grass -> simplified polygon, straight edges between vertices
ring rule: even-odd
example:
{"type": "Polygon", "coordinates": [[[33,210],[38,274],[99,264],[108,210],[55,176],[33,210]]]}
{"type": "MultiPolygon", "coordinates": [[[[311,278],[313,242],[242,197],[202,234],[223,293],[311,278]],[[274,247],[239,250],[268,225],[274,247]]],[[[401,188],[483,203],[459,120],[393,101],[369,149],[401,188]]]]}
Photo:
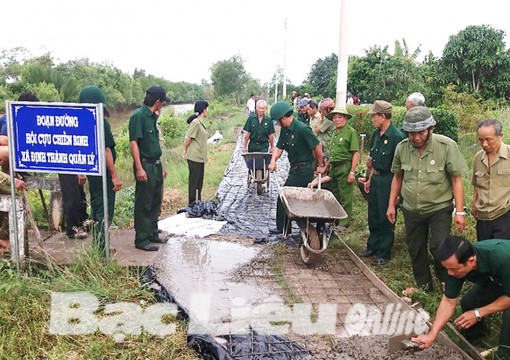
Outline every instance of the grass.
{"type": "Polygon", "coordinates": [[[101,317],[105,305],[120,302],[136,303],[144,308],[157,302],[153,293],[148,289],[140,286],[139,278],[141,270],[136,268],[123,268],[115,261],[105,265],[94,252],[82,253],[79,261],[73,266],[63,267],[53,264],[49,267],[31,266],[25,272],[19,273],[4,259],[0,264],[0,338],[0,352],[4,359],[126,359],[140,358],[161,359],[196,359],[195,355],[186,346],[186,325],[173,318],[168,321],[177,325],[177,330],[174,335],[159,337],[143,332],[139,335],[128,335],[123,343],[116,343],[112,336],[107,336],[99,331],[88,335],[54,335],[49,333],[51,292],[65,292],[86,291],[99,299],[101,309],[94,314],[101,317]]]}
{"type": "MultiPolygon", "coordinates": [[[[19,273],[5,260],[0,262],[0,348],[1,358],[12,359],[174,359],[184,360],[196,359],[195,353],[186,347],[187,325],[173,318],[168,321],[177,325],[176,334],[159,338],[144,331],[139,335],[128,335],[122,343],[115,343],[114,338],[98,331],[88,335],[53,335],[49,333],[51,292],[65,292],[86,291],[99,299],[100,308],[95,314],[100,317],[106,316],[103,312],[105,305],[121,302],[135,303],[145,308],[157,302],[153,292],[141,286],[139,279],[141,270],[137,268],[122,268],[115,260],[108,264],[103,263],[100,257],[91,252],[82,253],[75,265],[64,267],[52,263],[42,264],[30,264],[19,273]]],[[[210,136],[217,130],[222,131],[224,138],[221,144],[210,147],[204,182],[203,199],[213,198],[231,157],[236,128],[244,124],[245,116],[241,109],[220,107],[216,115],[213,110],[208,120],[210,136]],[[227,119],[224,112],[234,114],[227,119]]],[[[171,149],[165,148],[164,161],[168,175],[165,184],[163,215],[174,214],[176,209],[187,204],[187,189],[188,171],[186,162],[182,158],[182,141],[175,140],[171,149]]],[[[124,187],[117,195],[114,222],[114,227],[126,228],[132,226],[134,194],[134,178],[132,170],[132,161],[125,143],[118,152],[117,169],[124,187]]],[[[47,224],[38,192],[28,191],[33,213],[39,226],[47,224]]],[[[121,134],[126,123],[116,129],[121,134]]],[[[47,203],[49,198],[49,192],[45,192],[47,203]]]]}

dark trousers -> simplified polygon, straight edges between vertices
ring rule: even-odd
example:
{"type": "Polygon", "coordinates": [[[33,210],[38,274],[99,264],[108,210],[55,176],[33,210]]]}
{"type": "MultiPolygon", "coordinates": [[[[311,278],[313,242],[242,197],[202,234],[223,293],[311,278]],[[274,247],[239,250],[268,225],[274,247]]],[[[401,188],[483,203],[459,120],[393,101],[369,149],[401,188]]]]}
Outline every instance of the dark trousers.
{"type": "MultiPolygon", "coordinates": [[[[502,286],[493,282],[489,282],[486,287],[477,284],[473,284],[472,288],[461,298],[461,306],[463,312],[464,312],[485,306],[493,302],[501,296],[505,295],[502,286]]],[[[496,354],[498,359],[510,359],[510,309],[505,309],[502,314],[502,325],[500,331],[499,347],[496,354]]],[[[483,319],[482,321],[465,330],[464,334],[468,339],[482,335],[484,330],[483,327],[483,319]]]]}
{"type": "Polygon", "coordinates": [[[78,176],[69,174],[59,174],[59,178],[62,195],[65,219],[66,221],[66,235],[70,236],[74,235],[73,227],[81,226],[84,221],[88,218],[86,196],[82,185],[78,185],[78,176]]]}
{"type": "Polygon", "coordinates": [[[378,257],[389,259],[394,241],[394,236],[395,224],[390,223],[387,218],[386,214],[388,206],[390,193],[391,183],[394,176],[390,173],[382,175],[378,175],[374,174],[371,179],[370,190],[368,198],[368,222],[370,233],[367,243],[367,250],[376,251],[378,257]]]}
{"type": "Polygon", "coordinates": [[[354,183],[349,184],[347,180],[351,169],[351,162],[345,162],[345,163],[332,165],[328,175],[331,177],[331,185],[332,191],[335,197],[345,211],[347,213],[348,217],[339,221],[339,225],[347,227],[351,219],[352,215],[353,197],[354,183]]]}
{"type": "Polygon", "coordinates": [[[476,224],[477,239],[478,241],[490,239],[510,239],[510,211],[509,211],[498,218],[493,220],[478,220],[476,224]]]}
{"type": "Polygon", "coordinates": [[[135,237],[135,245],[145,246],[150,240],[158,237],[158,228],[157,224],[161,209],[162,200],[163,176],[161,163],[157,164],[142,162],[142,168],[146,171],[148,179],[147,182],[136,182],[135,197],[134,219],[135,237]]]}
{"type": "Polygon", "coordinates": [[[205,164],[200,162],[196,162],[189,160],[187,160],[189,172],[188,197],[189,195],[189,205],[198,200],[201,200],[201,194],[203,186],[205,164]]]}
{"type": "MultiPolygon", "coordinates": [[[[93,245],[104,254],[106,253],[105,245],[104,222],[105,216],[104,212],[103,189],[102,176],[88,176],[90,196],[91,206],[91,216],[94,221],[93,234],[93,245]]],[[[113,220],[116,194],[113,188],[113,184],[111,176],[109,172],[106,173],[106,191],[108,206],[108,226],[110,226],[113,220]]]]}
{"type": "Polygon", "coordinates": [[[429,259],[429,251],[433,258],[433,264],[436,275],[442,283],[444,282],[445,274],[445,270],[441,263],[436,257],[436,253],[439,246],[450,233],[451,228],[453,207],[449,206],[440,210],[425,214],[419,214],[403,209],[407,240],[407,245],[412,264],[414,277],[418,287],[428,290],[432,290],[433,286],[429,259]]]}
{"type": "MultiPolygon", "coordinates": [[[[314,171],[311,163],[299,167],[291,168],[287,179],[284,185],[285,186],[307,187],[309,183],[313,180],[314,171]]],[[[278,196],[277,204],[276,225],[279,232],[283,232],[284,227],[284,223],[286,223],[286,216],[281,199],[278,196]]]]}

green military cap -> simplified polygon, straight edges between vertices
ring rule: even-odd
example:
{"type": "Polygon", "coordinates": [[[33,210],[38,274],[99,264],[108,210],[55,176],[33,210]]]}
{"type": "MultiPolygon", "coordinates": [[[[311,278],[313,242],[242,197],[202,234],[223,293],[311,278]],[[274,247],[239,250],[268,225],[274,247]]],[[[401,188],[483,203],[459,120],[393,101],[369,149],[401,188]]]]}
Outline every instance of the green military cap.
{"type": "Polygon", "coordinates": [[[278,120],[279,120],[286,114],[291,111],[293,111],[290,105],[286,102],[277,102],[271,107],[270,111],[270,115],[271,119],[278,120]]]}
{"type": "Polygon", "coordinates": [[[408,132],[419,132],[429,128],[430,127],[435,125],[436,123],[430,111],[427,107],[421,106],[417,106],[408,110],[405,115],[403,125],[403,129],[408,132]]]}
{"type": "Polygon", "coordinates": [[[353,116],[349,114],[345,108],[341,107],[335,107],[331,112],[326,115],[326,116],[329,120],[333,120],[333,118],[335,114],[339,114],[343,115],[348,119],[349,119],[353,116]]]}
{"type": "Polygon", "coordinates": [[[79,95],[79,102],[82,103],[105,103],[106,101],[105,96],[103,92],[99,87],[95,86],[85,86],[81,91],[79,95]]]}
{"type": "Polygon", "coordinates": [[[386,101],[382,100],[376,100],[374,103],[373,107],[369,113],[370,114],[391,114],[392,110],[392,104],[386,101]]]}

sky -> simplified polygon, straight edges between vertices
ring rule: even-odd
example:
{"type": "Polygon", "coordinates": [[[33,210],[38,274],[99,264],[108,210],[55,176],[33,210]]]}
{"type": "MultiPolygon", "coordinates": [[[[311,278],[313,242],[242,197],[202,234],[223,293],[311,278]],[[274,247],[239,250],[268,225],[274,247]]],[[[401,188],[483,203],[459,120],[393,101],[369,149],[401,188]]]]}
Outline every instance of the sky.
{"type": "MultiPolygon", "coordinates": [[[[2,14],[0,40],[0,50],[21,47],[27,48],[34,57],[50,51],[57,63],[86,57],[97,63],[107,62],[131,75],[136,67],[148,73],[172,81],[199,83],[204,79],[210,82],[210,68],[215,62],[228,59],[235,55],[242,57],[246,71],[264,84],[270,80],[278,66],[286,66],[287,78],[297,86],[307,77],[311,67],[317,60],[338,52],[342,0],[259,0],[253,1],[231,0],[153,0],[149,1],[131,0],[22,0],[3,0],[0,6],[2,14]]],[[[347,51],[349,55],[362,55],[372,46],[388,46],[392,53],[395,41],[405,39],[411,52],[420,46],[423,56],[431,50],[435,56],[440,56],[449,38],[470,25],[489,25],[506,33],[507,49],[509,45],[510,21],[506,20],[510,4],[503,0],[425,0],[421,1],[383,0],[344,0],[347,25],[347,51]]]]}

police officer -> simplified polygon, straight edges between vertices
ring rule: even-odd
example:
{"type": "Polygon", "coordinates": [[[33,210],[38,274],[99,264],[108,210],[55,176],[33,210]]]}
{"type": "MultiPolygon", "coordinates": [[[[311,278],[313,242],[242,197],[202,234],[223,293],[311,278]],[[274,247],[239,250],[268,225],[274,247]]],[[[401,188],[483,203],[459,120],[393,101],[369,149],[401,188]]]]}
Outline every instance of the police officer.
{"type": "MultiPolygon", "coordinates": [[[[108,109],[104,108],[104,129],[106,173],[106,185],[108,208],[108,225],[111,225],[114,216],[115,198],[115,192],[121,189],[122,184],[117,175],[115,164],[116,157],[115,144],[110,125],[107,118],[109,115],[108,109]]],[[[91,206],[91,215],[94,222],[93,229],[93,246],[105,256],[108,249],[105,248],[104,219],[105,219],[103,197],[103,181],[101,176],[88,176],[91,206]]],[[[79,103],[105,103],[106,101],[104,94],[101,89],[96,86],[87,86],[82,89],[79,95],[79,103]]]]}
{"type": "Polygon", "coordinates": [[[129,133],[131,154],[134,162],[134,170],[136,181],[134,218],[135,236],[135,248],[146,251],[155,251],[160,248],[153,243],[165,243],[166,239],[159,238],[157,223],[161,208],[163,191],[163,180],[166,176],[160,158],[162,154],[159,139],[159,134],[156,124],[158,115],[165,104],[170,101],[166,96],[164,89],[158,86],[152,86],[147,90],[143,105],[132,114],[129,123],[129,133]]]}
{"type": "Polygon", "coordinates": [[[340,232],[345,231],[352,215],[352,204],[355,173],[359,157],[359,141],[357,131],[346,123],[352,117],[345,108],[337,107],[326,115],[328,119],[333,121],[336,129],[330,141],[329,149],[330,153],[329,158],[329,175],[331,178],[331,185],[332,191],[336,198],[347,214],[348,218],[340,220],[340,232]]]}
{"type": "Polygon", "coordinates": [[[396,205],[400,192],[403,197],[403,206],[402,210],[405,222],[407,245],[412,264],[415,281],[420,288],[430,292],[433,288],[429,262],[429,250],[434,256],[434,266],[436,274],[440,281],[444,282],[445,274],[444,269],[440,262],[435,256],[437,249],[444,239],[450,234],[453,208],[452,200],[455,200],[455,214],[454,218],[455,226],[460,232],[465,228],[464,197],[464,191],[462,181],[462,174],[468,170],[466,163],[455,141],[445,136],[432,133],[436,122],[428,108],[421,106],[416,106],[407,111],[404,118],[403,129],[408,133],[408,137],[397,145],[392,165],[393,178],[387,212],[388,221],[395,224],[396,216],[396,205]]]}
{"type": "Polygon", "coordinates": [[[376,100],[372,109],[369,113],[372,117],[373,124],[376,129],[373,133],[371,139],[371,146],[369,155],[372,163],[372,167],[369,175],[366,181],[361,180],[364,184],[364,189],[368,194],[368,222],[370,233],[367,243],[367,249],[360,256],[365,257],[377,255],[377,258],[371,263],[374,265],[384,265],[389,261],[394,240],[394,234],[395,224],[389,222],[386,216],[393,174],[391,170],[392,161],[396,147],[405,137],[403,133],[394,126],[391,121],[392,107],[390,103],[383,100],[376,100]]]}
{"type": "MultiPolygon", "coordinates": [[[[293,119],[293,110],[287,102],[277,102],[270,108],[270,117],[278,122],[282,127],[280,135],[270,163],[268,167],[269,171],[273,172],[276,168],[276,162],[282,154],[283,150],[287,151],[290,164],[290,169],[289,174],[284,186],[291,186],[306,187],[313,180],[314,174],[314,169],[312,164],[315,159],[319,165],[317,171],[324,172],[322,148],[317,138],[306,124],[293,119]]],[[[271,229],[270,232],[280,234],[284,232],[285,216],[282,202],[278,196],[277,208],[276,229],[271,229]]],[[[291,224],[285,224],[287,226],[291,224]]]]}

